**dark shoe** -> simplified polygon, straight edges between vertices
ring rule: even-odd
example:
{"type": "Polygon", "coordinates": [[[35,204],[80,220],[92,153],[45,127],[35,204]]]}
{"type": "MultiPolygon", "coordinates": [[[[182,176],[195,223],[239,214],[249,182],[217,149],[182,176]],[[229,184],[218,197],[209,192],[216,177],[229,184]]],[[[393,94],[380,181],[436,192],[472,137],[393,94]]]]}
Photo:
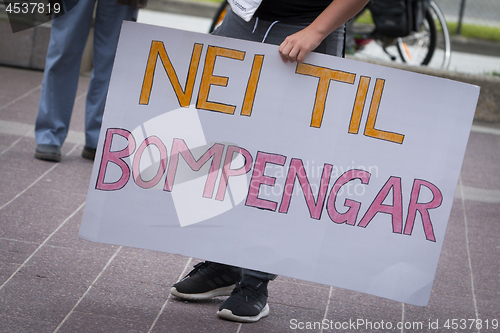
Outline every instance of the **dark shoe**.
{"type": "Polygon", "coordinates": [[[171,289],[171,294],[177,297],[188,300],[206,300],[218,296],[229,296],[234,288],[236,283],[241,279],[241,269],[236,267],[207,261],[195,265],[193,270],[182,280],[174,285],[171,289]]]}
{"type": "Polygon", "coordinates": [[[93,160],[95,159],[96,149],[85,146],[83,149],[81,156],[81,157],[86,159],[93,160]]]}
{"type": "Polygon", "coordinates": [[[268,294],[267,287],[268,281],[264,281],[251,277],[245,277],[241,282],[237,284],[231,295],[221,306],[217,314],[220,317],[228,320],[247,323],[250,322],[255,322],[269,315],[269,307],[267,302],[268,294]]]}
{"type": "Polygon", "coordinates": [[[38,144],[35,153],[35,158],[42,160],[57,162],[61,161],[61,156],[60,147],[56,145],[50,145],[40,144],[39,146],[38,144]]]}

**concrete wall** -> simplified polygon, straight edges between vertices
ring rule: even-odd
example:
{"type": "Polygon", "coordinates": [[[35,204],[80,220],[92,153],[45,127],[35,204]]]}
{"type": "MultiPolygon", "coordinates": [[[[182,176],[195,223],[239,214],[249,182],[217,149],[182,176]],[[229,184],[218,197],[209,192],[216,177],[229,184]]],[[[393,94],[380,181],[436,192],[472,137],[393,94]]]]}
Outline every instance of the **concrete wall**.
{"type": "Polygon", "coordinates": [[[40,70],[44,69],[45,60],[50,34],[50,26],[44,25],[22,31],[13,34],[9,22],[6,18],[0,17],[0,64],[40,70]]]}
{"type": "MultiPolygon", "coordinates": [[[[28,69],[43,70],[45,66],[45,59],[50,37],[50,23],[46,23],[20,32],[13,33],[9,22],[6,15],[0,15],[0,65],[19,67],[28,69]]],[[[93,29],[92,29],[82,58],[81,71],[83,73],[91,72],[92,67],[92,53],[93,29]]]]}

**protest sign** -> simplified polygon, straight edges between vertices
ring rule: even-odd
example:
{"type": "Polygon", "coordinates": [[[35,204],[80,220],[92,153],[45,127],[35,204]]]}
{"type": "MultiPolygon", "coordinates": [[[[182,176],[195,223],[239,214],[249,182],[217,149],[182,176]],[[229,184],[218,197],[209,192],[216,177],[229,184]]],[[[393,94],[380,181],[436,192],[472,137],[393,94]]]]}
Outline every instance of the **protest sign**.
{"type": "Polygon", "coordinates": [[[282,62],[276,46],[134,23],[124,22],[113,69],[99,143],[79,237],[88,240],[181,254],[359,291],[417,305],[425,305],[428,301],[451,208],[479,92],[477,86],[320,54],[309,54],[304,64],[282,62]]]}

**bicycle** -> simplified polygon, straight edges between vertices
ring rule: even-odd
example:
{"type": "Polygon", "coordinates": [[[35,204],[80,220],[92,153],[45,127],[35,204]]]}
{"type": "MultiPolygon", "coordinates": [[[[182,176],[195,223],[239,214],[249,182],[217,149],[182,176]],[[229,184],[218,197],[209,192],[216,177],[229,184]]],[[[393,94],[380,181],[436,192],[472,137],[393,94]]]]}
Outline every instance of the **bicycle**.
{"type": "MultiPolygon", "coordinates": [[[[451,46],[450,37],[444,14],[435,2],[431,0],[426,8],[420,25],[411,31],[406,36],[397,38],[385,36],[378,33],[371,17],[370,6],[369,4],[347,24],[347,35],[353,35],[355,44],[352,49],[354,58],[370,60],[397,61],[413,65],[424,65],[443,68],[448,68],[451,56],[451,46]]],[[[209,31],[210,34],[222,21],[227,11],[230,7],[227,1],[223,1],[214,15],[209,31]]]]}
{"type": "Polygon", "coordinates": [[[451,45],[449,33],[444,15],[439,7],[435,2],[431,0],[426,7],[418,26],[413,29],[406,35],[402,37],[388,37],[378,32],[371,16],[372,14],[369,5],[356,15],[354,19],[350,22],[351,32],[354,36],[355,45],[354,46],[355,51],[353,55],[357,58],[368,59],[398,61],[412,65],[420,66],[425,65],[440,68],[448,68],[451,57],[451,45]]]}

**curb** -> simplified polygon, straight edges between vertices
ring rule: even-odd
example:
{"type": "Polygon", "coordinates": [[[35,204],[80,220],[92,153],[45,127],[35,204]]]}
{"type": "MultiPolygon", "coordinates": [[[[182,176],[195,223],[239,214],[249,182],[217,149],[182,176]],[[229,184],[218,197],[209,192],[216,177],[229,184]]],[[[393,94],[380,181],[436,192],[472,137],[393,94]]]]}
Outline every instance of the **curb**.
{"type": "Polygon", "coordinates": [[[462,36],[451,36],[451,47],[452,51],[468,53],[490,56],[497,57],[500,55],[500,42],[496,42],[490,41],[471,38],[467,38],[462,36]]]}

